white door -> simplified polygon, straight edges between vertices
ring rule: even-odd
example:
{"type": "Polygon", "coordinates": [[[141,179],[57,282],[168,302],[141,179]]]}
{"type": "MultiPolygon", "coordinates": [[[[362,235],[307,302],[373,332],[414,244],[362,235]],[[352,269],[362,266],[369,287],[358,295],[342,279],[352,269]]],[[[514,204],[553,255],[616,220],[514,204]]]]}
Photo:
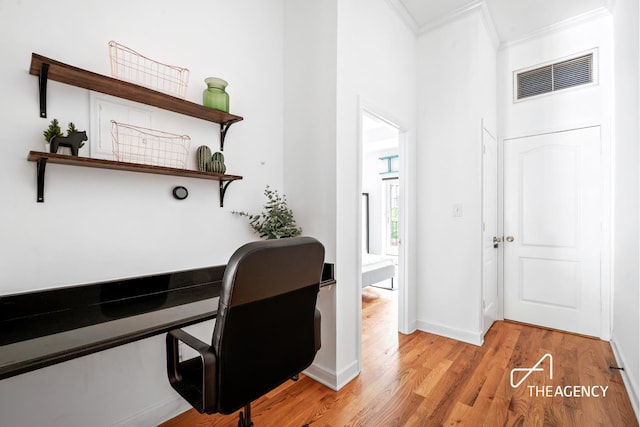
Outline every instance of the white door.
{"type": "Polygon", "coordinates": [[[592,127],[561,132],[504,140],[504,318],[587,335],[599,336],[601,321],[600,311],[601,281],[601,218],[602,212],[600,127],[592,127]]]}
{"type": "Polygon", "coordinates": [[[486,333],[498,316],[498,254],[501,238],[498,237],[498,199],[497,195],[498,187],[497,140],[483,127],[482,141],[483,145],[483,162],[482,225],[483,229],[482,250],[482,288],[483,298],[482,302],[483,314],[483,332],[486,333]]]}

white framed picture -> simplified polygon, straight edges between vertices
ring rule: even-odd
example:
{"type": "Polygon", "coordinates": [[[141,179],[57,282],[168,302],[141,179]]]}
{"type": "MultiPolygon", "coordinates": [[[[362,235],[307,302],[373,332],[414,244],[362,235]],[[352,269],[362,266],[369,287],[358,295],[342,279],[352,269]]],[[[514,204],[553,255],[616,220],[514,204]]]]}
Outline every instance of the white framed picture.
{"type": "Polygon", "coordinates": [[[153,116],[153,108],[124,100],[111,96],[95,92],[90,92],[90,111],[91,119],[90,158],[114,160],[113,146],[112,127],[111,121],[114,121],[147,128],[152,128],[153,116]]]}

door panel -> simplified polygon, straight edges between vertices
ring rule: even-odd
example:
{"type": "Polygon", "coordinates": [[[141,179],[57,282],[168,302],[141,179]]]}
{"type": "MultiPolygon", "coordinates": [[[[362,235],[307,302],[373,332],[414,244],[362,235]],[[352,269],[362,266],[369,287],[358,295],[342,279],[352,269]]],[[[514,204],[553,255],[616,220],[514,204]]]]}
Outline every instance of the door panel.
{"type": "Polygon", "coordinates": [[[579,287],[574,285],[580,282],[580,263],[576,261],[528,258],[522,257],[520,261],[519,271],[521,272],[521,301],[575,309],[579,309],[579,287]]]}
{"type": "Polygon", "coordinates": [[[580,216],[578,211],[579,207],[577,191],[579,187],[578,165],[576,164],[580,155],[578,146],[569,147],[562,145],[544,145],[519,154],[520,160],[521,209],[520,211],[522,228],[521,233],[522,246],[576,247],[580,216]]]}
{"type": "Polygon", "coordinates": [[[504,233],[507,240],[504,244],[504,316],[509,319],[594,336],[600,336],[600,303],[601,281],[600,271],[602,199],[601,194],[600,127],[592,127],[576,130],[505,140],[504,151],[505,170],[504,187],[505,216],[504,233]]]}

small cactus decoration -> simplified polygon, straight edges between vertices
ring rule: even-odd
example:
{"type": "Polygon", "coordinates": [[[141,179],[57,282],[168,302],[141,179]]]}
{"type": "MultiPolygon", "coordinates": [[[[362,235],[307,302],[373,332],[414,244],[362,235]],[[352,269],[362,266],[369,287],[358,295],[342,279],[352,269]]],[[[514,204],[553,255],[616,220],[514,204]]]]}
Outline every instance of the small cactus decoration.
{"type": "Polygon", "coordinates": [[[200,146],[197,150],[197,160],[198,170],[208,172],[223,174],[226,172],[226,166],[224,163],[224,155],[220,152],[216,152],[212,154],[210,148],[207,146],[200,146]]]}
{"type": "Polygon", "coordinates": [[[211,172],[216,173],[224,174],[226,170],[226,166],[225,166],[224,162],[223,162],[219,160],[212,160],[211,163],[211,172]]]}
{"type": "Polygon", "coordinates": [[[197,148],[197,166],[199,171],[209,171],[210,167],[209,165],[211,161],[212,155],[210,148],[204,145],[197,148]]]}
{"type": "Polygon", "coordinates": [[[220,152],[214,152],[211,158],[213,160],[218,160],[224,163],[224,155],[220,152]]]}
{"type": "Polygon", "coordinates": [[[222,153],[220,152],[214,152],[211,158],[211,172],[217,173],[224,174],[226,170],[226,167],[224,163],[224,157],[222,153]]]}

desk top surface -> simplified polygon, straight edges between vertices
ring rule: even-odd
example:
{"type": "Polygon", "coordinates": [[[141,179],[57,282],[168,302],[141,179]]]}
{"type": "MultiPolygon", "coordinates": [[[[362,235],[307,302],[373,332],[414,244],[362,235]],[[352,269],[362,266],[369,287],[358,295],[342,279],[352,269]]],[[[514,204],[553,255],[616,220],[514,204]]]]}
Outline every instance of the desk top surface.
{"type": "MultiPolygon", "coordinates": [[[[215,318],[225,266],[211,267],[65,288],[61,288],[23,294],[0,296],[0,380],[82,356],[215,318]]],[[[332,276],[322,280],[321,287],[336,283],[332,276]]]]}
{"type": "Polygon", "coordinates": [[[12,343],[0,347],[0,379],[6,378],[85,355],[128,343],[206,320],[215,318],[217,311],[218,297],[195,302],[114,320],[12,343]]]}
{"type": "Polygon", "coordinates": [[[225,266],[207,268],[125,279],[93,284],[0,297],[0,380],[9,377],[99,351],[214,318],[217,311],[220,288],[225,266]]]}

